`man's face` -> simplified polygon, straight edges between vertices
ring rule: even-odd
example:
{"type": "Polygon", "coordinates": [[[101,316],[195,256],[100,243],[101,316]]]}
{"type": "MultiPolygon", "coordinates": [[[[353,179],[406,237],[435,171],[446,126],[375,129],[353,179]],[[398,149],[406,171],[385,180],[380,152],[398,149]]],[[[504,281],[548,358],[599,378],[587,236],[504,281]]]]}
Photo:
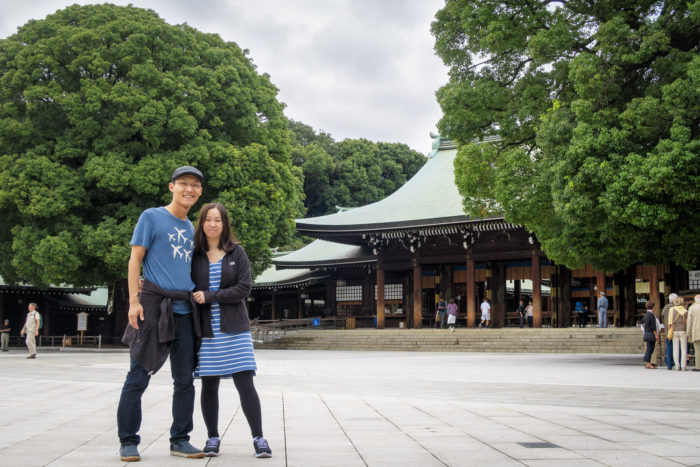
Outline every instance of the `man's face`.
{"type": "Polygon", "coordinates": [[[28,308],[30,312],[34,311],[35,307],[33,304],[29,304],[28,307],[28,308]]]}
{"type": "Polygon", "coordinates": [[[173,182],[169,184],[169,188],[173,195],[173,202],[189,209],[197,202],[202,193],[202,186],[199,178],[192,175],[184,175],[173,182]]]}

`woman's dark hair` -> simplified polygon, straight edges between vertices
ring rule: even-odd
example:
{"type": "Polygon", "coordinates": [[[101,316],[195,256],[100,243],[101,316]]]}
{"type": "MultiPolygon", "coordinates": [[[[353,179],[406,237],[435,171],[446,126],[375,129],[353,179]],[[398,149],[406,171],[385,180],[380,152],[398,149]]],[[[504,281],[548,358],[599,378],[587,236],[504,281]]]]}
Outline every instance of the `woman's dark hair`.
{"type": "Polygon", "coordinates": [[[207,204],[202,207],[198,215],[196,232],[194,237],[195,241],[194,249],[195,253],[205,253],[208,249],[208,243],[205,235],[203,231],[203,224],[208,212],[212,209],[217,209],[221,215],[223,227],[220,239],[219,247],[226,252],[230,251],[239,243],[232,232],[228,215],[226,208],[220,204],[212,202],[207,204]]]}
{"type": "Polygon", "coordinates": [[[655,303],[651,300],[650,300],[646,302],[645,306],[647,310],[653,309],[655,305],[655,303]]]}

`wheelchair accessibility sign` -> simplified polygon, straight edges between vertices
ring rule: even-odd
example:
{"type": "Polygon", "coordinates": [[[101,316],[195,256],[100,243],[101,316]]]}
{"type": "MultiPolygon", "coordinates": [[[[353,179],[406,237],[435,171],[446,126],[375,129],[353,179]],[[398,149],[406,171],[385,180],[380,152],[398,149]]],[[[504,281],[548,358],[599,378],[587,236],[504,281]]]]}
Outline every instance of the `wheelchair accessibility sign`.
{"type": "Polygon", "coordinates": [[[314,318],[312,322],[312,326],[315,327],[319,327],[320,325],[320,319],[318,318],[314,318]]]}

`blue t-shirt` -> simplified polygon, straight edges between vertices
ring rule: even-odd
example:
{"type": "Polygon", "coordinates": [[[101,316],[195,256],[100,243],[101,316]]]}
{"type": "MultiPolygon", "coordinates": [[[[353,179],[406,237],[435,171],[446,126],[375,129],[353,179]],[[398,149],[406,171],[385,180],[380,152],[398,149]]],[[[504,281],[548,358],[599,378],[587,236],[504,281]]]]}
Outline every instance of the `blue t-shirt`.
{"type": "MultiPolygon", "coordinates": [[[[195,230],[193,225],[188,219],[184,220],[178,218],[173,215],[164,207],[146,209],[141,215],[134,230],[130,244],[145,247],[147,250],[143,260],[143,274],[146,279],[158,285],[164,289],[174,291],[191,291],[195,287],[191,277],[191,265],[195,230]]],[[[183,301],[175,301],[173,305],[173,312],[181,314],[190,312],[188,303],[183,301]]]]}

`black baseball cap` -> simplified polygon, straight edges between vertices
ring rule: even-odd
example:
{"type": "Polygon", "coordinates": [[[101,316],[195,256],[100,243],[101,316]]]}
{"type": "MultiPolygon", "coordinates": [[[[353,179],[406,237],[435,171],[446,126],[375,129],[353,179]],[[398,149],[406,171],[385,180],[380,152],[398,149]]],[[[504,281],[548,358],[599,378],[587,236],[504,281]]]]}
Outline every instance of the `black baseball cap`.
{"type": "Polygon", "coordinates": [[[173,182],[180,177],[187,175],[191,175],[195,176],[199,178],[200,182],[203,182],[203,175],[201,171],[194,167],[190,166],[181,166],[174,170],[171,179],[172,183],[173,182]]]}

